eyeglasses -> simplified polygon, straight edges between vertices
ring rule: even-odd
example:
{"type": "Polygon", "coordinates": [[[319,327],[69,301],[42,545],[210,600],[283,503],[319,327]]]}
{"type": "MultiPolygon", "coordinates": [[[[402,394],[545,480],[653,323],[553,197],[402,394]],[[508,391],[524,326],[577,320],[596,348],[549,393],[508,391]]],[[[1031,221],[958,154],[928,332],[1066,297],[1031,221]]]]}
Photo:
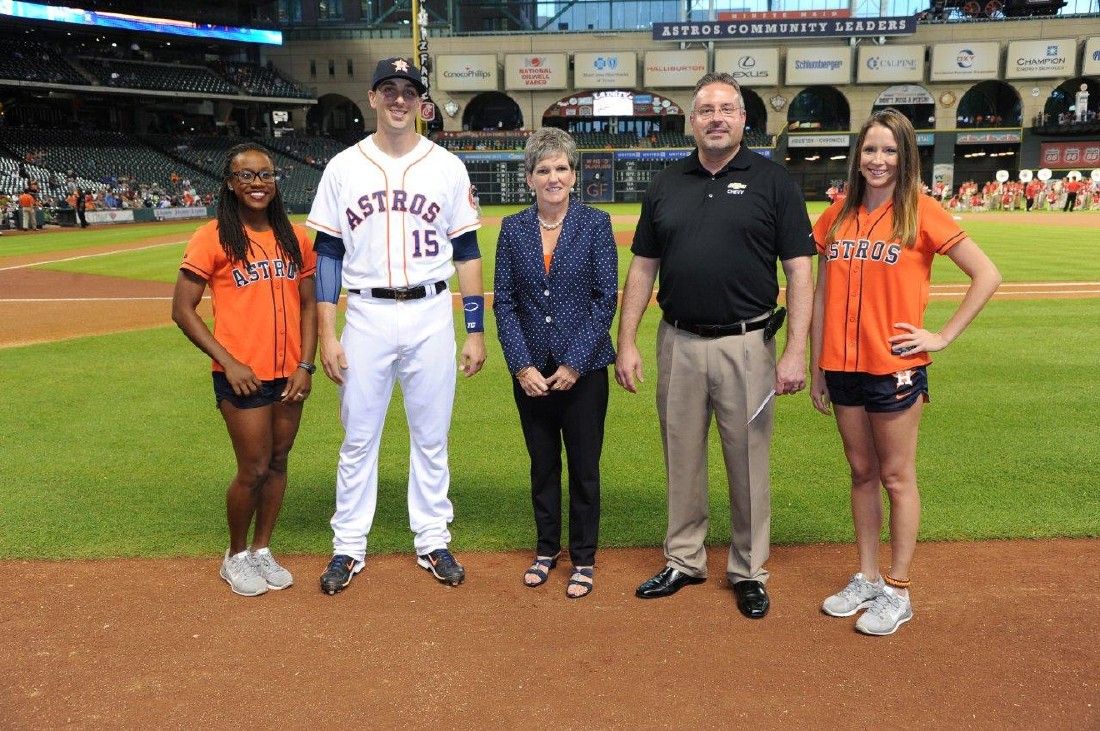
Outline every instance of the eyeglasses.
{"type": "Polygon", "coordinates": [[[386,85],[374,90],[379,94],[383,96],[387,101],[392,101],[400,97],[408,101],[416,100],[420,95],[416,88],[412,86],[408,86],[400,88],[395,85],[386,85]]]}
{"type": "Polygon", "coordinates": [[[244,170],[232,171],[231,175],[235,176],[241,183],[248,184],[254,181],[258,177],[262,183],[270,183],[275,182],[279,179],[277,174],[273,171],[267,170],[257,172],[245,169],[244,170]]]}
{"type": "Polygon", "coordinates": [[[744,107],[729,104],[725,104],[716,108],[707,106],[698,108],[694,110],[694,114],[699,118],[705,120],[710,119],[718,115],[725,117],[733,117],[744,110],[744,107]]]}

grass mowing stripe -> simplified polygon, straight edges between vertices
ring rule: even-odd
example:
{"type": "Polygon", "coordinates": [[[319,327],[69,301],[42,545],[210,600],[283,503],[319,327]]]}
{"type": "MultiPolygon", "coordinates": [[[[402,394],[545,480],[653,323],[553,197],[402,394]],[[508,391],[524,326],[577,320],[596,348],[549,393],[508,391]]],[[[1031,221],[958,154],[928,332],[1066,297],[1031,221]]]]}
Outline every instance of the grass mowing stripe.
{"type": "MultiPolygon", "coordinates": [[[[1052,282],[1087,281],[1096,279],[1094,272],[1078,262],[1092,260],[1092,217],[1081,216],[1079,227],[1044,226],[1021,216],[1021,223],[1004,223],[980,220],[979,216],[972,215],[962,222],[968,233],[998,265],[1007,282],[1052,282]]],[[[183,245],[141,251],[123,252],[107,257],[99,257],[46,265],[41,268],[58,271],[106,275],[153,281],[175,281],[183,245]]],[[[479,232],[486,286],[491,290],[499,225],[484,225],[479,232]]],[[[947,258],[935,257],[932,282],[939,284],[966,283],[967,277],[947,258]]],[[[628,247],[618,247],[620,288],[625,279],[631,255],[628,247]]],[[[599,207],[637,215],[639,208],[637,204],[616,204],[599,207]]],[[[523,208],[494,206],[485,208],[486,216],[523,208]]],[[[632,230],[631,224],[615,224],[615,230],[632,230]]],[[[184,239],[199,225],[191,222],[185,232],[184,239]]],[[[810,204],[811,209],[821,204],[810,204]]]]}
{"type": "MultiPolygon", "coordinates": [[[[10,417],[0,423],[0,557],[27,557],[216,555],[225,547],[224,491],[234,469],[229,439],[214,405],[206,360],[177,330],[161,329],[0,350],[0,367],[17,387],[5,396],[10,417]]],[[[1087,425],[1100,423],[1100,385],[1082,375],[1082,363],[1095,363],[1100,332],[1091,301],[992,302],[972,328],[931,366],[932,403],[925,412],[918,464],[924,507],[922,539],[1093,536],[1100,534],[1100,497],[1090,465],[1100,464],[1100,447],[1087,425]]],[[[530,549],[535,540],[528,485],[529,469],[505,365],[489,321],[490,358],[485,373],[458,382],[451,446],[454,546],[460,550],[530,549]]],[[[847,471],[833,420],[815,413],[804,395],[779,398],[773,453],[773,538],[778,544],[852,540],[847,471]]],[[[613,386],[603,461],[601,546],[659,545],[665,531],[664,469],[654,403],[656,310],[649,310],[639,337],[648,377],[641,394],[632,396],[613,386]]],[[[341,438],[334,386],[319,376],[290,462],[290,485],[274,542],[281,552],[328,553],[336,455],[341,438]]],[[[411,542],[406,510],[407,434],[400,397],[395,394],[382,443],[379,508],[370,540],[371,553],[409,551],[411,542]]],[[[726,484],[716,435],[711,435],[711,542],[728,541],[726,484]]],[[[928,321],[943,322],[955,305],[932,303],[928,321]]]]}

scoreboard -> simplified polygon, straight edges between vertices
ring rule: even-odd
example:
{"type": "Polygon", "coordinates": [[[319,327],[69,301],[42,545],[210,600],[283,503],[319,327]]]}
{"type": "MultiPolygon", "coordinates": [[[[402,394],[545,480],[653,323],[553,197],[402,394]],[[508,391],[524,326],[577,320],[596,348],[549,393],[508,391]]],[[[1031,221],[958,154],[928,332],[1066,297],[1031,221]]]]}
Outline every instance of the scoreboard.
{"type": "MultiPolygon", "coordinates": [[[[575,192],[583,202],[641,202],[653,176],[673,162],[691,154],[694,148],[603,151],[582,151],[575,192]]],[[[459,152],[455,153],[465,164],[481,204],[528,204],[535,201],[527,186],[524,170],[523,152],[517,151],[483,152],[459,152]]],[[[754,149],[767,157],[771,157],[771,149],[754,149]]]]}
{"type": "Polygon", "coordinates": [[[456,153],[464,163],[481,204],[526,204],[534,201],[526,184],[522,152],[460,152],[456,153]]]}

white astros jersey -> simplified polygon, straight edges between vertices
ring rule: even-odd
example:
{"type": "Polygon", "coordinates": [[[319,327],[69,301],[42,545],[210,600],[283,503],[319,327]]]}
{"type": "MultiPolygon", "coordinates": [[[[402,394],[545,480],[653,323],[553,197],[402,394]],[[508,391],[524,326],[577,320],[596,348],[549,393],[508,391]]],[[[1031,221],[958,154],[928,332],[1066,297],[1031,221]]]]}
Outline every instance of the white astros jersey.
{"type": "Polygon", "coordinates": [[[422,136],[412,151],[398,158],[391,157],[375,146],[373,135],[335,156],[326,166],[307,221],[309,227],[342,238],[345,250],[342,265],[342,284],[346,289],[393,288],[416,286],[449,279],[454,273],[451,239],[480,227],[479,213],[466,167],[456,156],[422,136]]]}

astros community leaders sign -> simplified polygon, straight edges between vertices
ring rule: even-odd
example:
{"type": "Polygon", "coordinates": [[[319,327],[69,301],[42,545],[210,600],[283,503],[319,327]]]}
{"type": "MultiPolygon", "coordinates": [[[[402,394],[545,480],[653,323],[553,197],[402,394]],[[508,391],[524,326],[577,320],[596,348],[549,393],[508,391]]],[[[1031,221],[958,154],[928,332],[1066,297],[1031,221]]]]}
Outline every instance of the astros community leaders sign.
{"type": "Polygon", "coordinates": [[[916,16],[901,16],[880,18],[845,18],[841,19],[817,17],[778,21],[774,20],[717,22],[656,22],[652,24],[652,39],[674,41],[713,39],[808,38],[877,36],[910,35],[916,32],[916,16]]]}

